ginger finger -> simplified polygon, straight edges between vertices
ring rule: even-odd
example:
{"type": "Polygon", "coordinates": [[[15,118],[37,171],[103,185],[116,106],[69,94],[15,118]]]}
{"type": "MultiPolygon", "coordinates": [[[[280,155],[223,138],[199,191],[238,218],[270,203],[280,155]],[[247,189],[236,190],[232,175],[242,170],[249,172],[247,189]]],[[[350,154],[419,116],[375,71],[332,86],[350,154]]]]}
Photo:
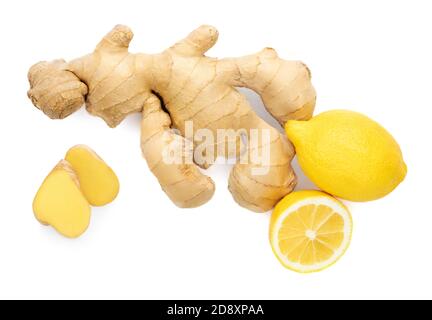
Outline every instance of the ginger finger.
{"type": "Polygon", "coordinates": [[[185,145],[188,141],[182,137],[172,132],[170,128],[171,122],[169,116],[162,109],[159,99],[155,96],[151,96],[146,103],[144,110],[142,122],[141,147],[145,158],[150,169],[157,178],[162,188],[173,202],[178,206],[184,208],[191,208],[199,206],[210,200],[214,193],[215,188],[212,180],[208,177],[202,174],[197,166],[193,163],[188,163],[187,159],[192,159],[187,152],[185,145]],[[179,157],[176,162],[170,163],[170,159],[165,158],[169,149],[174,153],[178,152],[179,157]]]}

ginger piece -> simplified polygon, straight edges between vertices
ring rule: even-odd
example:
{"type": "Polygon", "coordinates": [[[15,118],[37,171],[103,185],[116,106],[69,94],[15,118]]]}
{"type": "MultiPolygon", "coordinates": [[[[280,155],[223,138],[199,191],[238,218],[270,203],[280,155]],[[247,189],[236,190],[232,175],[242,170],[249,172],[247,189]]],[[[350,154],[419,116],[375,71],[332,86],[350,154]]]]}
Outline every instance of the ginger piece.
{"type": "Polygon", "coordinates": [[[69,149],[65,157],[65,160],[70,163],[78,178],[82,192],[89,203],[93,206],[103,206],[113,201],[119,193],[119,181],[113,170],[90,148],[84,145],[78,145],[69,149]]]}
{"type": "Polygon", "coordinates": [[[35,105],[51,118],[63,119],[79,109],[85,101],[84,96],[88,93],[87,86],[83,83],[71,72],[67,70],[67,63],[63,60],[56,60],[51,62],[42,62],[35,65],[30,69],[28,75],[30,82],[37,84],[29,97],[35,105]],[[48,72],[51,76],[47,77],[48,72]]]}
{"type": "Polygon", "coordinates": [[[42,184],[35,197],[33,203],[33,209],[36,219],[42,224],[51,226],[61,234],[70,238],[77,238],[85,232],[89,225],[91,213],[90,205],[80,190],[80,185],[78,179],[71,166],[67,161],[63,160],[59,163],[46,178],[42,184]]]}
{"type": "Polygon", "coordinates": [[[183,148],[186,141],[182,136],[174,134],[170,130],[171,121],[169,115],[162,110],[160,102],[156,96],[147,101],[148,106],[143,113],[142,127],[141,144],[144,157],[146,158],[150,169],[157,178],[164,191],[173,202],[178,206],[182,208],[190,208],[197,207],[205,203],[214,195],[215,188],[213,180],[201,173],[198,167],[194,164],[185,164],[165,163],[162,158],[164,148],[175,140],[179,141],[177,145],[179,149],[183,148]]]}
{"type": "MultiPolygon", "coordinates": [[[[129,27],[118,25],[103,38],[92,53],[70,62],[59,61],[38,63],[29,70],[30,89],[28,95],[35,106],[54,119],[61,119],[73,112],[84,99],[87,111],[93,115],[100,117],[111,127],[115,127],[129,114],[139,112],[143,114],[141,148],[150,168],[159,181],[162,188],[179,207],[196,207],[208,201],[214,191],[214,185],[210,178],[205,176],[194,163],[172,164],[162,163],[163,139],[178,141],[180,146],[184,141],[186,123],[192,120],[195,132],[202,129],[209,129],[215,136],[218,129],[246,130],[257,129],[260,135],[267,131],[270,133],[270,143],[249,147],[249,152],[269,147],[270,161],[262,165],[236,163],[229,179],[229,188],[235,200],[242,206],[254,211],[268,211],[283,197],[294,189],[296,179],[290,164],[294,154],[294,148],[285,137],[255,114],[247,100],[235,87],[248,87],[260,95],[268,111],[283,125],[288,119],[305,120],[312,116],[316,98],[309,69],[300,61],[289,61],[279,58],[275,50],[266,48],[256,54],[236,58],[216,59],[205,56],[206,51],[214,45],[218,38],[218,32],[213,26],[203,25],[168,49],[156,54],[131,53],[127,50],[134,35],[129,27]],[[261,169],[267,174],[255,175],[256,169],[261,169]],[[178,135],[170,132],[171,127],[179,130],[178,135]],[[158,99],[163,103],[159,106],[158,99]]],[[[225,156],[218,149],[214,156],[225,156]]],[[[208,168],[207,163],[201,167],[208,168]]]]}

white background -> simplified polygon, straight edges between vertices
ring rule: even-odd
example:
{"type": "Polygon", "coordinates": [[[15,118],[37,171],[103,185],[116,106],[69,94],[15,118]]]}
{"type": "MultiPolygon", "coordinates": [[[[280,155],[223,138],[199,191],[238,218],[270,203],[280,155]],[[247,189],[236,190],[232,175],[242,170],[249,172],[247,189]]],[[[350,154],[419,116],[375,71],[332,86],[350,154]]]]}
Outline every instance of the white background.
{"type": "MultiPolygon", "coordinates": [[[[0,187],[0,298],[172,298],[177,299],[238,298],[242,299],[353,298],[432,298],[432,212],[430,184],[431,172],[432,105],[431,101],[432,49],[431,35],[432,25],[430,1],[199,1],[63,1],[38,1],[0,1],[1,162],[0,187]],[[250,212],[236,205],[227,189],[228,166],[215,166],[208,172],[217,183],[217,191],[211,202],[198,209],[184,210],[175,207],[164,194],[142,158],[139,146],[139,115],[131,116],[116,129],[109,129],[101,119],[88,115],[84,109],[63,121],[50,120],[34,107],[26,97],[28,68],[37,61],[59,58],[71,59],[90,52],[103,35],[118,23],[128,24],[136,32],[131,51],[156,52],[164,49],[203,23],[216,25],[220,32],[220,40],[208,55],[220,57],[244,55],[272,45],[285,59],[301,59],[309,65],[318,94],[317,113],[334,108],[347,108],[365,113],[385,126],[400,143],[409,171],[406,179],[395,192],[381,200],[368,203],[346,203],[352,211],[355,226],[352,244],[344,257],[334,266],[318,274],[302,275],[284,269],[273,255],[268,240],[269,215],[250,212]],[[115,202],[103,208],[94,208],[89,230],[79,240],[70,240],[37,223],[32,214],[32,200],[41,182],[69,147],[79,143],[89,144],[115,169],[121,181],[121,191],[115,202]]],[[[312,187],[297,168],[300,178],[299,189],[312,187]]],[[[259,98],[248,94],[257,109],[262,111],[259,98]]]]}

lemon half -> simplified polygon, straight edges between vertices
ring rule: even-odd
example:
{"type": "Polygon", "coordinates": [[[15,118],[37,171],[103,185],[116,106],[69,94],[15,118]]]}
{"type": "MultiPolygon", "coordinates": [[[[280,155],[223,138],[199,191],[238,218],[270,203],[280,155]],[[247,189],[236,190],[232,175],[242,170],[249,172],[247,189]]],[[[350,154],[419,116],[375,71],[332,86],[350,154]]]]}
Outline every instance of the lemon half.
{"type": "Polygon", "coordinates": [[[288,195],[279,202],[275,208],[271,218],[270,229],[270,240],[273,251],[281,263],[287,268],[297,272],[306,273],[320,271],[332,265],[344,254],[350,244],[353,224],[351,215],[347,208],[339,201],[325,193],[317,191],[298,191],[288,195]]]}

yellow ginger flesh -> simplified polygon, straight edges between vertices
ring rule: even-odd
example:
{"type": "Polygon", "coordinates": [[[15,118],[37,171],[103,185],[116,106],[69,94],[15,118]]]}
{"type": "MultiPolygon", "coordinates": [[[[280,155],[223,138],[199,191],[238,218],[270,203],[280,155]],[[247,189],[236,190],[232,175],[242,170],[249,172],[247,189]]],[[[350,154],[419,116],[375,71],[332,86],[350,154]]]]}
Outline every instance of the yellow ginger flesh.
{"type": "Polygon", "coordinates": [[[69,150],[66,155],[65,160],[69,162],[76,173],[79,180],[82,192],[90,204],[94,206],[103,206],[113,201],[119,193],[119,180],[114,172],[93,150],[86,146],[82,145],[78,145],[69,150]]]}
{"type": "Polygon", "coordinates": [[[76,238],[83,234],[89,226],[91,211],[89,204],[80,189],[78,180],[69,163],[62,160],[45,179],[37,193],[34,199],[33,205],[33,209],[36,219],[44,225],[49,225],[56,229],[61,234],[70,238],[76,238]]]}

